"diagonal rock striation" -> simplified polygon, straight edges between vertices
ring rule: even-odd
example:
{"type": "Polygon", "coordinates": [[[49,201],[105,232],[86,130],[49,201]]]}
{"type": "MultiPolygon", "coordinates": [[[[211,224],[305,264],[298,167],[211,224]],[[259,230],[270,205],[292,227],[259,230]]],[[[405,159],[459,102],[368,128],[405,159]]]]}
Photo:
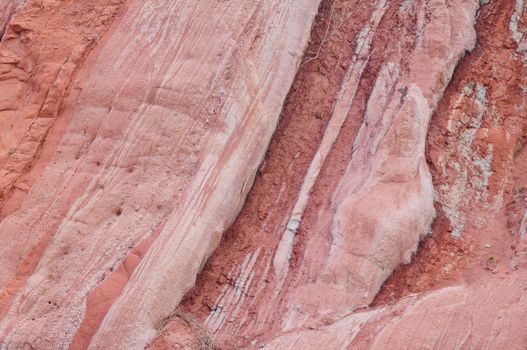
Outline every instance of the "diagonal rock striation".
{"type": "MultiPolygon", "coordinates": [[[[0,283],[5,301],[0,324],[0,339],[4,347],[65,348],[70,345],[86,314],[87,295],[110,275],[141,240],[155,236],[134,272],[110,288],[120,291],[99,328],[84,333],[94,338],[77,342],[93,348],[141,348],[155,336],[157,324],[175,308],[240,208],[274,129],[282,104],[300,60],[318,3],[307,1],[252,2],[129,1],[119,19],[71,82],[76,63],[90,42],[83,39],[81,26],[77,24],[71,39],[72,46],[60,48],[66,52],[71,49],[75,58],[66,54],[55,66],[49,57],[46,65],[57,69],[41,73],[57,77],[44,94],[8,108],[22,114],[27,106],[36,116],[29,125],[44,125],[30,141],[34,147],[23,147],[28,136],[22,123],[16,123],[22,144],[6,157],[3,179],[8,189],[39,154],[39,147],[59,115],[69,123],[46,168],[42,170],[17,208],[10,209],[0,224],[2,265],[0,283]],[[74,90],[61,113],[61,100],[70,84],[74,90]],[[7,165],[16,158],[19,162],[17,167],[7,165]],[[82,39],[78,46],[73,46],[77,38],[82,39]],[[139,306],[130,311],[130,303],[139,306]]],[[[87,13],[94,16],[91,29],[96,29],[100,14],[89,6],[108,14],[122,2],[113,0],[104,5],[51,1],[38,8],[39,2],[30,2],[11,22],[2,43],[20,42],[33,51],[38,32],[30,29],[38,23],[23,16],[43,16],[50,24],[69,13],[87,13]]],[[[40,29],[44,49],[53,44],[54,33],[44,28],[40,29]]],[[[66,22],[57,32],[62,40],[69,33],[66,22]]],[[[45,84],[49,81],[36,75],[33,80],[45,84]]],[[[23,95],[23,79],[19,91],[23,95]]]]}
{"type": "Polygon", "coordinates": [[[470,349],[525,349],[527,268],[527,141],[526,7],[526,0],[246,0],[236,1],[214,0],[0,0],[0,345],[0,349],[407,349],[411,348],[470,349]]]}

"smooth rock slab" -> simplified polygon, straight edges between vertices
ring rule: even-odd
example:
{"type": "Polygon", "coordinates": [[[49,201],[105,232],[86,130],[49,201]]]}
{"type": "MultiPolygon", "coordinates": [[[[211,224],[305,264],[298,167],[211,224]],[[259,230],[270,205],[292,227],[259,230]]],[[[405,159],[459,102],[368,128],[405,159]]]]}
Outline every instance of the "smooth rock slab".
{"type": "Polygon", "coordinates": [[[308,329],[299,329],[279,337],[260,347],[266,350],[313,349],[390,349],[398,350],[418,348],[423,349],[504,349],[519,350],[525,348],[525,336],[527,329],[527,298],[524,291],[527,281],[524,273],[519,272],[504,278],[489,277],[472,286],[462,285],[444,288],[421,296],[414,295],[403,299],[392,305],[341,317],[326,324],[308,329]]]}

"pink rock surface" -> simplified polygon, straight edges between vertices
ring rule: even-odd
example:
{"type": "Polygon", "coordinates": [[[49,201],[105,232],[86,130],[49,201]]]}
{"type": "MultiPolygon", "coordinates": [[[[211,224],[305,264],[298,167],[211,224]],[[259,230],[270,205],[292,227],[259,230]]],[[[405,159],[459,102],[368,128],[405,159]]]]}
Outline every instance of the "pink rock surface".
{"type": "Polygon", "coordinates": [[[525,274],[516,274],[488,278],[470,286],[464,285],[448,287],[422,295],[411,295],[401,300],[394,305],[348,315],[305,329],[297,329],[258,347],[268,350],[301,349],[395,349],[496,349],[500,348],[520,350],[525,348],[527,325],[527,297],[525,293],[527,282],[525,274]]]}
{"type": "MultiPolygon", "coordinates": [[[[0,223],[1,257],[0,287],[11,301],[7,303],[0,326],[0,338],[5,347],[67,348],[85,317],[87,294],[106,278],[141,240],[156,234],[155,240],[131,276],[112,287],[123,292],[113,304],[90,344],[90,348],[108,349],[143,348],[157,333],[155,326],[175,308],[240,208],[275,127],[283,101],[295,74],[318,5],[317,1],[231,2],[198,3],[186,1],[128,1],[123,15],[88,60],[73,83],[72,93],[61,116],[70,122],[52,158],[28,192],[19,208],[8,214],[0,223]],[[21,261],[36,265],[22,277],[19,272],[21,261]],[[34,250],[42,250],[42,257],[35,261],[34,250]],[[12,282],[27,276],[22,285],[12,282]]],[[[73,2],[61,5],[60,12],[77,11],[81,5],[73,2]]],[[[46,120],[56,115],[61,103],[53,101],[54,112],[46,120]]],[[[31,156],[34,151],[17,148],[16,152],[31,156]]],[[[59,69],[60,85],[68,86],[59,69]]],[[[52,95],[55,82],[46,96],[52,95]]]]}
{"type": "Polygon", "coordinates": [[[522,0],[384,0],[150,1],[128,0],[0,0],[0,271],[0,349],[21,349],[525,349],[527,328],[527,117],[526,1],[522,0]]]}
{"type": "MultiPolygon", "coordinates": [[[[246,206],[187,298],[151,348],[160,349],[190,334],[215,340],[221,349],[258,348],[262,345],[279,348],[332,349],[361,348],[434,348],[436,339],[439,348],[454,349],[466,343],[468,348],[520,345],[510,332],[502,337],[490,332],[494,320],[481,318],[470,340],[461,331],[465,315],[498,312],[479,300],[488,290],[486,285],[493,285],[504,294],[495,308],[511,309],[522,288],[522,283],[508,290],[506,284],[525,279],[525,270],[517,264],[517,257],[525,253],[516,246],[526,207],[518,195],[513,222],[517,222],[517,231],[511,237],[500,218],[505,218],[512,171],[520,165],[513,154],[522,148],[525,123],[521,122],[524,100],[519,90],[523,69],[508,26],[515,10],[511,3],[498,3],[480,8],[480,46],[476,47],[475,23],[479,5],[473,1],[385,3],[381,1],[365,6],[343,2],[327,3],[319,26],[326,45],[315,64],[307,54],[308,67],[303,70],[284,110],[282,122],[246,206]],[[325,123],[317,135],[297,140],[300,146],[288,141],[299,127],[294,121],[303,122],[303,103],[313,110],[312,124],[321,118],[325,123]],[[467,82],[477,80],[481,86],[497,91],[482,114],[468,100],[477,100],[482,93],[475,85],[458,104],[454,103],[467,82]],[[369,318],[379,313],[386,320],[395,319],[408,308],[408,312],[393,330],[378,338],[379,326],[369,318]],[[364,310],[376,298],[375,305],[384,305],[398,295],[405,295],[416,289],[413,302],[364,310]],[[437,311],[414,343],[416,317],[430,309],[437,311]],[[451,209],[447,195],[467,178],[466,189],[457,194],[464,204],[451,209]],[[317,83],[332,72],[337,70],[338,89],[317,89],[317,83]],[[470,301],[455,311],[440,308],[459,297],[470,301]],[[467,217],[465,228],[457,234],[452,214],[467,217]],[[409,263],[421,237],[426,241],[409,267],[396,268],[400,263],[409,263]],[[340,27],[353,12],[359,28],[340,27]],[[353,52],[346,60],[339,48],[346,39],[353,52]],[[355,340],[349,333],[358,330],[369,341],[355,340]],[[467,135],[478,135],[478,142],[466,146],[467,135]],[[332,324],[346,314],[346,328],[332,324]],[[465,123],[479,114],[481,124],[465,123]],[[496,150],[492,161],[487,160],[489,147],[496,150]],[[488,277],[498,270],[506,272],[500,278],[488,277]],[[490,126],[499,124],[501,118],[510,118],[493,131],[490,126]],[[437,217],[432,226],[435,196],[437,217]],[[445,338],[434,331],[443,326],[445,338]],[[316,102],[330,107],[318,110],[316,102]],[[439,105],[439,116],[430,118],[439,105]],[[468,50],[474,50],[469,59],[464,58],[468,50]],[[395,269],[395,275],[380,289],[395,269]],[[458,61],[463,63],[456,76],[458,61]],[[427,171],[431,163],[433,178],[427,171]],[[394,36],[394,26],[401,33],[394,36]]],[[[505,317],[523,326],[523,319],[512,312],[505,317]]],[[[182,348],[200,348],[198,343],[187,342],[182,348]]]]}
{"type": "MultiPolygon", "coordinates": [[[[275,214],[274,222],[266,218],[258,233],[276,237],[274,242],[255,243],[245,254],[244,259],[227,274],[234,284],[233,288],[225,287],[213,301],[204,325],[227,342],[231,332],[251,338],[263,333],[288,332],[339,312],[369,306],[384,282],[399,264],[409,262],[421,238],[429,233],[434,215],[432,180],[425,161],[425,142],[430,118],[448,83],[458,62],[475,44],[474,23],[477,7],[473,1],[415,3],[413,12],[401,15],[423,18],[430,14],[408,44],[404,37],[392,43],[393,51],[383,57],[371,86],[354,142],[345,141],[353,151],[347,162],[339,162],[343,173],[338,175],[334,188],[323,194],[329,203],[306,221],[304,198],[313,191],[304,184],[319,181],[320,171],[314,171],[325,161],[319,161],[336,140],[327,133],[342,132],[343,120],[350,114],[354,104],[361,103],[356,97],[357,86],[365,73],[364,68],[379,43],[374,40],[382,19],[391,8],[386,1],[378,1],[373,4],[368,17],[358,34],[356,49],[342,80],[336,103],[329,116],[328,125],[314,158],[293,198],[298,198],[290,208],[275,214]],[[296,261],[290,263],[296,245],[296,261]]],[[[242,341],[231,346],[244,346],[242,341]]]]}
{"type": "MultiPolygon", "coordinates": [[[[334,212],[330,227],[331,244],[320,270],[316,272],[316,281],[296,287],[288,301],[300,319],[311,311],[302,309],[302,303],[314,310],[314,316],[320,316],[322,310],[334,312],[344,307],[355,308],[369,305],[385,280],[400,263],[409,263],[420,239],[429,233],[434,214],[432,180],[425,161],[425,142],[430,118],[459,60],[466,50],[472,49],[475,43],[474,18],[477,7],[472,1],[463,1],[447,4],[441,1],[433,1],[421,6],[417,13],[418,17],[430,13],[430,17],[417,36],[414,50],[404,56],[395,55],[387,58],[379,72],[368,101],[362,125],[353,145],[353,156],[332,197],[331,207],[334,212]],[[317,294],[320,305],[313,302],[312,294],[317,294]]],[[[305,256],[306,260],[320,258],[315,245],[307,244],[306,248],[314,257],[305,256]]],[[[357,84],[353,79],[344,84],[357,84]]],[[[387,6],[381,0],[377,6],[387,6]]]]}
{"type": "Polygon", "coordinates": [[[24,177],[32,167],[44,167],[46,162],[33,162],[40,154],[44,140],[51,138],[50,131],[59,115],[64,97],[67,93],[74,74],[90,49],[99,39],[118,12],[121,1],[67,1],[43,1],[11,2],[11,6],[26,4],[10,21],[0,43],[1,70],[0,103],[0,191],[1,217],[5,217],[17,208],[31,186],[35,176],[24,177]]]}

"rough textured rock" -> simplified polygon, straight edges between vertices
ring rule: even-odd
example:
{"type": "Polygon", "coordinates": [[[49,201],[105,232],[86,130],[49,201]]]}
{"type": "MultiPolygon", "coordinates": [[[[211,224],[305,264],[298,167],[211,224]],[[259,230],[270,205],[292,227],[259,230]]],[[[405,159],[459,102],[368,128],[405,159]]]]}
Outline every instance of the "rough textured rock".
{"type": "MultiPolygon", "coordinates": [[[[14,200],[6,207],[4,202],[9,197],[22,198],[31,185],[31,180],[21,178],[31,167],[59,114],[63,100],[76,70],[86,54],[98,40],[119,9],[120,1],[101,1],[29,1],[10,22],[0,44],[0,53],[2,69],[0,92],[0,120],[2,127],[0,158],[0,202],[2,206],[1,216],[5,217],[16,208],[19,201],[14,200]]],[[[10,2],[12,7],[23,2],[10,2]]]]}
{"type": "MultiPolygon", "coordinates": [[[[101,13],[113,13],[121,4],[120,0],[98,5],[96,2],[31,2],[14,17],[2,42],[7,52],[13,52],[12,71],[24,77],[12,78],[17,89],[3,83],[4,89],[16,92],[19,99],[10,96],[9,101],[17,104],[4,109],[11,111],[4,125],[16,125],[9,135],[18,138],[3,147],[6,160],[3,177],[5,191],[24,182],[21,178],[39,151],[55,153],[28,177],[35,180],[22,198],[8,197],[0,227],[2,241],[0,287],[3,289],[1,344],[9,349],[28,345],[34,348],[65,348],[90,346],[90,348],[141,348],[156,335],[155,326],[177,306],[179,300],[193,284],[195,277],[242,205],[276,124],[283,101],[291,84],[318,6],[317,1],[231,2],[156,1],[157,2],[127,1],[124,13],[88,59],[71,84],[71,75],[88,42],[84,40],[82,23],[75,14],[87,16],[88,29],[96,30],[101,13]],[[58,126],[51,132],[63,133],[54,150],[38,149],[57,116],[68,126],[58,126]],[[100,317],[100,307],[107,310],[104,320],[83,322],[86,317],[100,317]],[[134,248],[145,239],[153,239],[148,249],[134,248]],[[50,47],[50,57],[31,59],[34,51],[38,56],[50,47]],[[61,101],[67,88],[73,86],[61,112],[61,101]],[[102,290],[94,290],[104,280],[111,280],[102,290]],[[13,45],[24,52],[6,49],[13,45]],[[47,26],[37,27],[40,18],[47,26]],[[65,42],[60,47],[54,38],[65,42]],[[37,62],[42,62],[42,77],[37,62]],[[72,21],[71,38],[68,19],[72,21]],[[27,89],[35,89],[35,93],[27,93],[27,89]],[[118,267],[124,259],[124,269],[118,267]]],[[[98,39],[98,32],[88,33],[98,39]]]]}
{"type": "MultiPolygon", "coordinates": [[[[482,191],[488,184],[493,195],[500,193],[498,186],[506,187],[520,162],[511,163],[513,153],[520,149],[525,133],[521,88],[524,69],[508,24],[516,11],[510,3],[496,2],[479,8],[477,2],[377,2],[370,5],[335,1],[324,4],[319,21],[323,36],[329,22],[329,38],[315,63],[306,53],[306,67],[299,75],[284,109],[281,123],[245,207],[201,276],[195,289],[181,306],[175,318],[187,320],[202,319],[208,334],[224,348],[257,348],[264,343],[271,348],[367,348],[374,345],[383,348],[392,343],[399,348],[434,347],[424,336],[451,316],[446,312],[429,318],[422,342],[413,343],[411,337],[418,322],[409,320],[399,343],[392,334],[388,340],[374,340],[377,333],[374,321],[360,332],[373,339],[370,343],[355,342],[347,328],[332,328],[332,323],[358,307],[369,306],[375,296],[376,313],[398,315],[412,304],[402,303],[396,307],[382,306],[410,293],[451,294],[448,290],[428,291],[449,286],[472,300],[457,313],[470,314],[489,306],[478,299],[485,290],[477,286],[500,283],[485,275],[497,273],[493,265],[505,265],[502,278],[511,281],[524,278],[526,272],[516,263],[523,250],[516,244],[518,233],[511,235],[496,218],[505,214],[507,195],[489,211],[483,210],[495,201],[482,191]],[[466,139],[463,133],[475,134],[483,124],[468,125],[458,112],[477,117],[473,104],[461,99],[455,107],[448,101],[461,91],[472,101],[485,98],[480,86],[502,90],[483,119],[511,115],[502,132],[518,135],[515,142],[500,143],[499,160],[508,164],[485,164],[487,144],[463,150],[466,139]],[[311,106],[313,124],[324,118],[328,128],[298,141],[299,147],[291,152],[292,165],[282,159],[292,146],[288,139],[304,120],[301,104],[311,106]],[[377,296],[381,285],[399,263],[408,262],[419,238],[426,234],[432,217],[432,192],[425,163],[424,134],[429,132],[426,160],[432,170],[437,217],[413,262],[396,270],[377,296]],[[282,234],[290,228],[294,232],[293,247],[285,279],[273,269],[282,234]],[[474,183],[466,191],[456,194],[467,206],[457,206],[449,213],[451,193],[462,180],[453,173],[439,171],[442,163],[474,183]],[[318,81],[331,75],[335,69],[339,73],[337,89],[317,89],[318,81]],[[474,226],[455,231],[456,222],[450,214],[470,217],[474,226]],[[351,11],[366,29],[341,26],[344,18],[349,18],[351,11]],[[367,33],[375,30],[371,54],[361,61],[360,50],[368,50],[367,33]],[[480,44],[467,58],[462,53],[475,47],[475,17],[480,44]],[[447,119],[461,118],[455,125],[459,133],[449,133],[447,119]],[[322,338],[322,326],[337,330],[322,338]],[[307,328],[313,336],[308,341],[301,340],[307,328]],[[339,127],[338,138],[326,137],[339,127]],[[392,117],[408,122],[388,124],[392,117]],[[438,111],[428,126],[430,116],[437,106],[438,111]],[[349,57],[343,54],[343,47],[349,47],[349,57]],[[447,141],[440,137],[445,132],[450,136],[447,141]],[[330,108],[314,107],[317,102],[330,108]],[[394,37],[393,26],[401,33],[394,37]],[[490,75],[482,81],[482,71],[490,75]],[[459,61],[460,67],[450,80],[459,61]],[[513,278],[506,274],[515,270],[513,278]]],[[[468,348],[520,346],[522,340],[487,335],[489,319],[482,319],[468,348]]],[[[461,321],[456,319],[444,327],[450,341],[431,334],[429,339],[438,339],[439,348],[454,348],[463,343],[466,333],[455,333],[461,321]]],[[[184,325],[167,325],[165,333],[153,347],[193,332],[204,333],[188,322],[184,325]]],[[[525,212],[525,201],[517,199],[516,219],[518,228],[525,212]]],[[[500,308],[511,308],[516,301],[506,293],[500,308]]],[[[368,319],[361,311],[357,318],[362,321],[351,325],[359,330],[368,319]]],[[[520,293],[524,285],[520,283],[507,293],[520,293]]],[[[415,310],[428,309],[428,304],[416,303],[415,310]]]]}
{"type": "Polygon", "coordinates": [[[109,0],[101,1],[0,1],[1,25],[6,28],[0,46],[0,349],[301,349],[525,349],[527,329],[527,164],[525,107],[527,96],[526,0],[405,0],[169,1],[109,0]]]}
{"type": "MultiPolygon", "coordinates": [[[[380,69],[369,98],[361,127],[353,144],[353,155],[331,198],[331,208],[334,212],[330,229],[330,246],[322,268],[316,272],[316,282],[309,282],[295,288],[290,304],[295,305],[295,312],[301,320],[309,311],[298,306],[304,303],[315,309],[314,314],[319,317],[322,309],[329,309],[334,312],[345,307],[354,308],[368,305],[373,299],[383,282],[400,263],[408,263],[420,239],[429,232],[433,216],[433,191],[431,178],[425,162],[425,140],[430,117],[452,74],[455,66],[466,50],[474,48],[475,34],[472,28],[476,5],[471,1],[454,3],[447,7],[445,2],[433,1],[417,9],[416,17],[423,16],[425,11],[431,14],[427,22],[416,35],[415,47],[403,56],[397,54],[388,56],[380,69]],[[321,304],[313,305],[313,293],[319,294],[321,304]]],[[[376,12],[388,6],[386,2],[379,0],[373,13],[373,21],[379,16],[376,12]]],[[[356,79],[344,79],[342,90],[353,89],[347,85],[357,85],[356,79]]],[[[341,110],[338,102],[334,112],[349,114],[349,109],[341,110]]],[[[351,107],[353,95],[349,101],[337,101],[351,107]]],[[[308,242],[307,250],[315,251],[317,247],[310,247],[308,242]]],[[[303,259],[311,260],[306,254],[303,259]]]]}

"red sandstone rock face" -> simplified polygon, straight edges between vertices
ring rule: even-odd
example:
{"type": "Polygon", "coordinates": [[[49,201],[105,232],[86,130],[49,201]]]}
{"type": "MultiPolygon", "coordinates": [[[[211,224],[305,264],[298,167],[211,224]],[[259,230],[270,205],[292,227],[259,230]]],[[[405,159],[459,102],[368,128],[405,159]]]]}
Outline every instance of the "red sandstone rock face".
{"type": "MultiPolygon", "coordinates": [[[[35,179],[24,198],[9,197],[4,208],[7,212],[0,228],[3,243],[0,286],[3,290],[2,342],[9,348],[29,344],[37,348],[91,347],[104,349],[144,347],[156,334],[155,326],[175,308],[240,208],[274,129],[284,99],[292,81],[318,5],[316,1],[263,3],[246,2],[235,4],[220,2],[214,4],[164,1],[149,3],[129,1],[118,21],[79,71],[60,121],[69,125],[53,129],[63,134],[47,164],[27,176],[35,179]],[[150,247],[133,249],[144,240],[151,240],[150,247]],[[130,303],[140,306],[131,311],[130,303]],[[103,281],[105,288],[96,289],[103,281]]],[[[7,151],[5,168],[6,193],[19,183],[33,157],[48,150],[25,147],[25,140],[37,145],[60,112],[60,102],[71,73],[85,49],[82,28],[72,27],[72,54],[61,56],[63,63],[44,62],[44,76],[16,80],[17,85],[44,84],[43,100],[20,99],[34,110],[40,111],[27,126],[14,123],[21,136],[13,152],[7,151]],[[9,167],[11,159],[19,160],[20,167],[9,167]],[[46,71],[46,64],[57,68],[52,75],[46,71]]],[[[25,16],[43,16],[51,28],[39,28],[44,32],[50,31],[65,14],[77,12],[94,16],[85,20],[96,28],[99,13],[92,10],[93,2],[82,4],[53,2],[41,9],[36,1],[14,17],[11,27],[25,16]]],[[[32,21],[28,19],[17,45],[33,42],[32,21]]],[[[56,42],[42,43],[45,49],[49,43],[58,57],[56,42]]],[[[118,11],[120,1],[101,8],[104,13],[112,4],[118,11]]],[[[25,107],[16,105],[9,110],[21,110],[25,107]]],[[[56,31],[69,33],[66,26],[56,31]]]]}
{"type": "Polygon", "coordinates": [[[526,96],[527,58],[525,37],[527,4],[523,1],[415,0],[188,1],[35,1],[0,1],[1,25],[6,28],[0,44],[0,241],[0,348],[5,349],[288,349],[525,349],[527,342],[527,253],[526,96]]]}

